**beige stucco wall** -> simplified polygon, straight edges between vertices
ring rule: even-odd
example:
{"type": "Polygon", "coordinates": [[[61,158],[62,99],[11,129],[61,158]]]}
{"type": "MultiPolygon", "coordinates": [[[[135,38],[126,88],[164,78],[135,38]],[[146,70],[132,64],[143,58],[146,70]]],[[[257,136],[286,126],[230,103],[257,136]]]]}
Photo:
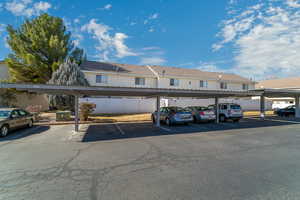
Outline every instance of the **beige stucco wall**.
{"type": "Polygon", "coordinates": [[[0,63],[0,80],[7,80],[9,77],[8,68],[6,64],[2,63],[0,63]]]}
{"type": "Polygon", "coordinates": [[[135,77],[142,77],[144,76],[136,75],[127,75],[121,74],[123,75],[118,74],[114,74],[98,73],[94,73],[84,72],[85,76],[89,83],[93,86],[112,86],[121,87],[119,86],[126,87],[140,87],[155,88],[156,86],[156,79],[151,77],[144,77],[145,79],[145,84],[146,85],[142,86],[135,85],[135,77]],[[98,75],[104,74],[108,76],[108,78],[107,83],[96,83],[96,75],[100,74],[98,75]]]}
{"type": "MultiPolygon", "coordinates": [[[[96,86],[100,86],[133,87],[138,87],[157,88],[157,82],[156,78],[152,77],[145,77],[146,82],[144,86],[135,86],[135,77],[142,77],[138,75],[137,76],[133,75],[123,74],[112,74],[105,72],[101,73],[91,72],[84,72],[87,79],[91,85],[96,86]],[[108,80],[107,83],[96,83],[96,74],[104,74],[108,76],[108,80]]],[[[159,88],[163,88],[186,89],[195,89],[193,90],[201,89],[216,90],[220,89],[220,81],[201,79],[192,78],[172,77],[159,77],[159,88]],[[174,78],[179,79],[179,86],[170,86],[170,78],[174,78]],[[200,88],[200,80],[208,81],[208,88],[200,88]]],[[[227,90],[242,90],[243,83],[237,83],[226,81],[228,86],[227,90]]],[[[250,89],[254,89],[254,84],[248,84],[250,89]]]]}

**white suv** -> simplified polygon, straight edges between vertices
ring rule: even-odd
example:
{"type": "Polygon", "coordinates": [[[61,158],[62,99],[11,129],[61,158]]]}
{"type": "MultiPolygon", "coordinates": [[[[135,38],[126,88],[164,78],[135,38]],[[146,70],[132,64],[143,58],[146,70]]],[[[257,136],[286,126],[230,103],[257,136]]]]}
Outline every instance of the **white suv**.
{"type": "MultiPolygon", "coordinates": [[[[241,106],[237,104],[231,103],[220,103],[219,106],[219,118],[220,122],[224,122],[229,119],[233,120],[234,122],[238,122],[239,120],[243,118],[243,112],[241,106]]],[[[215,108],[215,105],[210,105],[209,107],[213,109],[215,108]]]]}

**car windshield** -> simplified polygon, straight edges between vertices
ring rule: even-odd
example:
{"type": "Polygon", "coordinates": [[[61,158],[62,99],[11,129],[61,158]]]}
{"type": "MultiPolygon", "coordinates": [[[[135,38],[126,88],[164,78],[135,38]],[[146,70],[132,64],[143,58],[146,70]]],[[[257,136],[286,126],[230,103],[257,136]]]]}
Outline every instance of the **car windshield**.
{"type": "Polygon", "coordinates": [[[230,108],[233,109],[241,109],[241,106],[239,105],[231,105],[230,108]]]}
{"type": "Polygon", "coordinates": [[[183,112],[187,111],[183,108],[179,107],[170,107],[170,109],[169,107],[170,111],[175,112],[183,112]]]}
{"type": "Polygon", "coordinates": [[[5,118],[9,117],[10,113],[10,111],[2,110],[0,110],[0,118],[5,118]]]}

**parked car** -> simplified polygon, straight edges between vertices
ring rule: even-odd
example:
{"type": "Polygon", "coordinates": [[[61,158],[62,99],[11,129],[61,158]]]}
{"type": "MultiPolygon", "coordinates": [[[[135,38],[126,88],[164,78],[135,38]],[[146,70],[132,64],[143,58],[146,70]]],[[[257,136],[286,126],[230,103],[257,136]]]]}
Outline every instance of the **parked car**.
{"type": "Polygon", "coordinates": [[[193,116],[193,120],[195,123],[200,122],[206,122],[215,121],[216,117],[214,109],[202,106],[189,106],[191,107],[187,107],[186,110],[191,112],[193,116]]]}
{"type": "MultiPolygon", "coordinates": [[[[219,106],[219,118],[220,122],[224,122],[228,120],[232,120],[235,122],[239,122],[239,120],[243,118],[243,112],[241,106],[237,104],[231,103],[220,103],[219,106]]],[[[209,108],[215,110],[215,105],[210,105],[209,108]]]]}
{"type": "Polygon", "coordinates": [[[33,115],[22,109],[12,108],[1,108],[0,111],[0,136],[4,137],[5,136],[12,130],[24,127],[32,127],[34,119],[33,120],[33,115]]]}
{"type": "MultiPolygon", "coordinates": [[[[187,124],[193,121],[193,117],[191,112],[188,111],[183,108],[179,107],[162,107],[160,110],[160,121],[170,126],[173,124],[187,124]]],[[[155,123],[157,119],[157,112],[156,110],[153,114],[152,112],[152,119],[153,123],[155,123]]]]}
{"type": "Polygon", "coordinates": [[[290,106],[289,106],[285,108],[276,110],[275,113],[276,114],[279,116],[295,116],[296,108],[296,106],[294,105],[290,106]]]}

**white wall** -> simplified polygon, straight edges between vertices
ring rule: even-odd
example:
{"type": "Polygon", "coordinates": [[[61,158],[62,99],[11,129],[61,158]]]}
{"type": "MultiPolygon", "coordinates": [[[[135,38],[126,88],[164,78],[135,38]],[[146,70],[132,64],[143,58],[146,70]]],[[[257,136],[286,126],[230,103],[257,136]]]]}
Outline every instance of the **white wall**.
{"type": "MultiPolygon", "coordinates": [[[[177,106],[181,107],[194,106],[207,106],[215,103],[215,100],[213,99],[202,99],[182,98],[179,98],[175,99],[169,99],[169,106],[177,106]]],[[[260,110],[260,101],[259,99],[253,100],[255,99],[220,99],[220,103],[235,103],[241,105],[242,109],[247,111],[248,110],[260,110]]],[[[272,101],[270,101],[266,100],[265,105],[266,110],[271,110],[272,108],[272,101]]]]}
{"type": "MultiPolygon", "coordinates": [[[[135,86],[135,77],[142,77],[144,76],[137,75],[124,74],[118,73],[119,74],[113,73],[109,73],[105,72],[101,73],[93,72],[84,72],[87,79],[91,85],[96,86],[105,86],[128,87],[136,87],[157,88],[157,81],[155,77],[145,76],[144,77],[146,82],[144,86],[135,86]],[[108,80],[107,83],[96,83],[96,74],[104,74],[108,76],[108,80]]],[[[201,78],[197,79],[198,78],[191,78],[169,77],[160,77],[159,82],[159,88],[185,89],[192,89],[196,90],[203,89],[212,90],[216,90],[220,89],[220,85],[219,81],[213,80],[208,80],[208,88],[200,88],[200,80],[207,81],[201,78]],[[170,86],[170,78],[174,78],[179,79],[179,86],[170,86]]],[[[228,90],[242,90],[243,83],[232,83],[227,81],[228,86],[228,90]]],[[[249,86],[250,90],[254,88],[254,84],[250,84],[249,86]]]]}
{"type": "MultiPolygon", "coordinates": [[[[79,102],[90,102],[95,103],[97,107],[96,106],[95,114],[108,113],[150,113],[156,110],[156,99],[130,98],[81,98],[79,102]]],[[[177,106],[181,107],[194,106],[206,106],[214,104],[214,99],[203,99],[181,98],[173,98],[171,99],[161,99],[161,106],[177,106]]],[[[260,100],[244,99],[220,99],[220,103],[236,103],[242,106],[242,109],[246,111],[249,110],[255,110],[259,111],[260,107],[260,100]]],[[[265,106],[266,110],[272,110],[272,101],[266,101],[265,106]]]]}
{"type": "Polygon", "coordinates": [[[91,72],[93,73],[87,72],[85,72],[85,76],[88,81],[89,81],[90,85],[95,86],[106,86],[125,87],[138,87],[155,88],[156,86],[156,80],[155,78],[147,77],[143,77],[145,78],[145,85],[141,86],[139,86],[135,85],[135,77],[142,77],[144,76],[136,76],[132,75],[132,76],[121,74],[111,74],[97,73],[91,72]],[[103,74],[108,76],[108,80],[107,83],[96,83],[96,75],[99,74],[99,75],[103,74]]]}
{"type": "MultiPolygon", "coordinates": [[[[96,104],[96,108],[94,112],[95,114],[106,113],[146,113],[155,111],[156,107],[156,99],[129,98],[82,98],[78,101],[81,102],[91,102],[96,104]]],[[[161,105],[163,106],[165,105],[165,101],[161,99],[161,105]]]]}

